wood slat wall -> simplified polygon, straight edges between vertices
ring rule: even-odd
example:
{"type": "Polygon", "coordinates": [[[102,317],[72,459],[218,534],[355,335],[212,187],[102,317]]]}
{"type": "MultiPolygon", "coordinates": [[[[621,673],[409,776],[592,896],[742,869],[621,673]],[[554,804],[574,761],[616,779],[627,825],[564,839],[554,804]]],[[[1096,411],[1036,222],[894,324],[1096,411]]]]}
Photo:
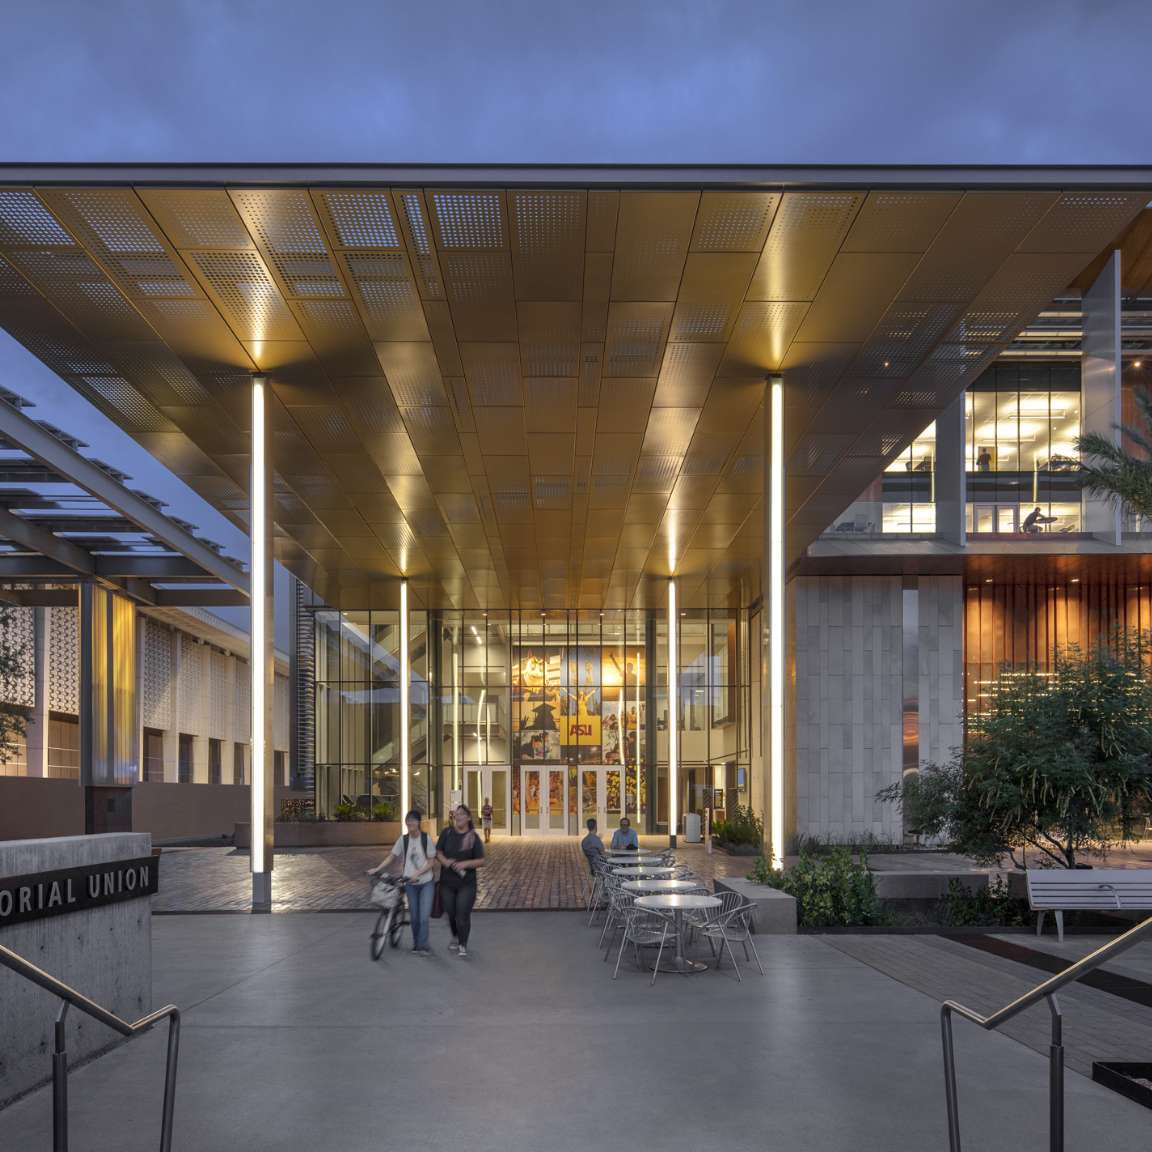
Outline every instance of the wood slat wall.
{"type": "Polygon", "coordinates": [[[1135,585],[1117,581],[1088,579],[1057,584],[1005,583],[967,585],[965,597],[965,697],[968,712],[978,707],[979,697],[1004,668],[1050,670],[1058,650],[1072,644],[1085,649],[1121,630],[1148,631],[1152,626],[1152,584],[1135,585]]]}

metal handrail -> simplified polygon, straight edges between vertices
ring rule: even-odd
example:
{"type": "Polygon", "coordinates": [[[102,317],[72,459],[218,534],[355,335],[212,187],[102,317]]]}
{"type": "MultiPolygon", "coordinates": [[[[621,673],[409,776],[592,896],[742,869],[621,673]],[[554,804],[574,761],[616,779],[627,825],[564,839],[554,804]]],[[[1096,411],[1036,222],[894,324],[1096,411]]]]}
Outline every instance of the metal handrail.
{"type": "Polygon", "coordinates": [[[169,1022],[161,1133],[160,1152],[170,1152],[171,1148],[180,1025],[180,1010],[171,1004],[156,1010],[134,1022],[124,1020],[6,947],[0,945],[0,964],[63,1001],[55,1023],[54,1047],[52,1057],[53,1105],[53,1152],[68,1152],[68,1119],[66,1029],[66,1018],[69,1007],[73,1007],[125,1037],[131,1038],[149,1030],[166,1017],[169,1022]]]}
{"type": "Polygon", "coordinates": [[[989,1031],[995,1030],[1025,1010],[1046,999],[1053,1020],[1049,1051],[1049,1090],[1050,1152],[1064,1152],[1064,1053],[1062,1041],[1062,1013],[1055,995],[1059,990],[1098,968],[1110,958],[1127,950],[1152,934],[1152,916],[1131,929],[990,1015],[985,1016],[955,1001],[946,1001],[941,1007],[941,1021],[950,1152],[961,1152],[955,1058],[952,1029],[952,1016],[957,1015],[989,1031]]]}

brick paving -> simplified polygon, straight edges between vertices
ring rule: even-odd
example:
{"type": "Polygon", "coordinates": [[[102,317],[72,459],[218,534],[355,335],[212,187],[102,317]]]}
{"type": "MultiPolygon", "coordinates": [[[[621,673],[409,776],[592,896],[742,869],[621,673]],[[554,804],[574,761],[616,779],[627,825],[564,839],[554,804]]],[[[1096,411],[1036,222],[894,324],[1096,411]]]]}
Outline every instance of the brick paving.
{"type": "MultiPolygon", "coordinates": [[[[934,935],[834,934],[820,937],[826,944],[941,1002],[951,998],[985,1015],[1006,1005],[1048,977],[1041,971],[992,954],[981,952],[949,938],[934,935]]],[[[1090,1077],[1093,1060],[1147,1061],[1152,1055],[1152,1009],[1080,983],[1067,986],[1059,995],[1063,1016],[1067,1066],[1090,1077]]],[[[999,1031],[1046,1057],[1051,1033],[1048,1007],[1041,1003],[1006,1023],[999,1031]]],[[[1138,945],[1132,952],[1152,953],[1152,945],[1138,945]]],[[[976,1027],[957,1019],[956,1030],[976,1027]]],[[[1025,939],[1018,936],[1011,939],[1024,944],[1025,939]]]]}
{"type": "MultiPolygon", "coordinates": [[[[488,864],[480,871],[477,910],[564,910],[584,907],[587,870],[577,839],[496,838],[487,846],[488,864]]],[[[350,847],[282,850],[276,854],[273,872],[273,908],[277,911],[341,911],[371,909],[365,871],[381,861],[383,848],[350,847]]],[[[246,850],[214,848],[165,848],[160,858],[160,891],[152,903],[156,912],[201,912],[246,911],[250,904],[251,884],[246,850]]],[[[753,862],[748,858],[705,853],[701,846],[689,845],[677,849],[678,856],[709,884],[717,876],[747,874],[753,862]]],[[[642,837],[643,847],[666,847],[666,839],[642,837]]]]}

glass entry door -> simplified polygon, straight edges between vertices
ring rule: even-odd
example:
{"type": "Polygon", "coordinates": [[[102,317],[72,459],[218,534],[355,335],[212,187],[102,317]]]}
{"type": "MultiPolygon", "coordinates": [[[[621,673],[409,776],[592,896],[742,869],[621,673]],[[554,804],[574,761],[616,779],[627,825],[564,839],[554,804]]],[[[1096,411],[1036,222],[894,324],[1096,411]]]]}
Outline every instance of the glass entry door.
{"type": "Polygon", "coordinates": [[[464,802],[471,811],[477,828],[481,826],[482,810],[485,800],[489,799],[493,808],[492,833],[505,834],[509,832],[510,794],[511,772],[509,765],[466,767],[464,802]]]}
{"type": "Polygon", "coordinates": [[[564,766],[548,767],[521,767],[521,827],[525,835],[564,835],[567,831],[567,810],[568,774],[564,766]]]}
{"type": "Polygon", "coordinates": [[[581,792],[582,829],[588,818],[595,818],[598,822],[601,835],[614,831],[624,813],[623,768],[616,766],[595,765],[582,767],[580,774],[581,792]]]}

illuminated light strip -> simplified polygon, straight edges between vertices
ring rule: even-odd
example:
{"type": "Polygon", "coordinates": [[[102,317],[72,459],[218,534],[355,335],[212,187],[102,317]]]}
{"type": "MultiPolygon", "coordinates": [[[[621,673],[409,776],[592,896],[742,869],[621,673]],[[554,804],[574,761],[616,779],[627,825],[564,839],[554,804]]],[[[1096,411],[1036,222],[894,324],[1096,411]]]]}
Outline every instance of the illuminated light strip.
{"type": "Polygon", "coordinates": [[[678,629],[677,588],[675,578],[670,578],[668,584],[668,669],[669,761],[669,832],[672,845],[676,845],[678,822],[679,731],[678,714],[678,693],[679,685],[678,662],[678,629]]]}
{"type": "Polygon", "coordinates": [[[769,760],[771,815],[770,827],[772,864],[776,869],[783,866],[784,832],[784,638],[784,478],[783,447],[783,392],[781,379],[775,376],[770,383],[770,436],[768,466],[769,478],[769,728],[770,739],[769,760]]]}
{"type": "Polygon", "coordinates": [[[400,739],[401,809],[404,817],[411,809],[410,782],[410,672],[408,586],[407,580],[402,580],[400,587],[400,706],[401,710],[400,739]]]}
{"type": "Polygon", "coordinates": [[[250,507],[250,617],[251,747],[252,751],[250,801],[251,807],[250,870],[255,875],[266,872],[265,829],[267,799],[265,774],[266,744],[266,672],[267,527],[266,412],[265,381],[260,374],[251,377],[252,391],[252,433],[250,507]]]}
{"type": "Polygon", "coordinates": [[[458,791],[461,787],[460,729],[461,719],[460,666],[460,627],[457,626],[454,633],[453,656],[453,789],[458,791]]]}

